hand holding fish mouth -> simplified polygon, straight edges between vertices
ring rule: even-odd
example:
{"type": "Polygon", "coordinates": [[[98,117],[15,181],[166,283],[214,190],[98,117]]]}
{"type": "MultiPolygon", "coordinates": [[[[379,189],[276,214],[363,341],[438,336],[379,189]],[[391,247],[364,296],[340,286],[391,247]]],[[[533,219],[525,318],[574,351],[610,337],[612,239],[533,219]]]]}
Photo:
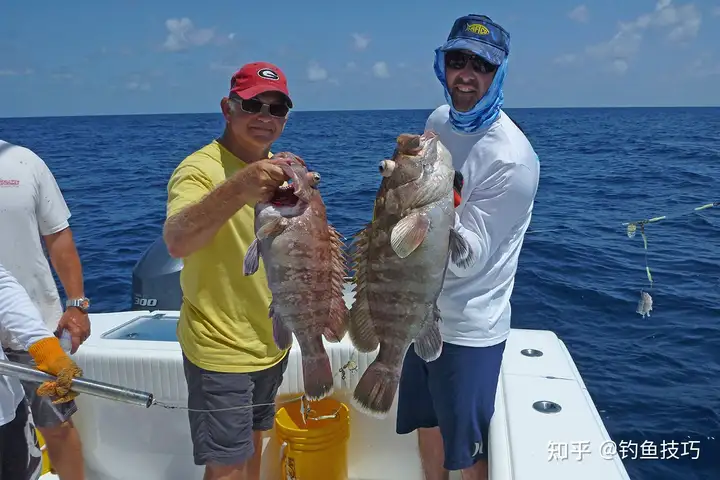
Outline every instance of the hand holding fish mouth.
{"type": "MultiPolygon", "coordinates": [[[[265,159],[252,163],[237,173],[242,172],[242,192],[252,202],[267,202],[271,200],[277,190],[287,181],[291,179],[291,166],[298,160],[305,169],[305,163],[300,157],[294,156],[277,156],[269,159],[265,159]]],[[[319,182],[320,177],[317,172],[307,172],[304,180],[311,186],[316,186],[319,182]]]]}

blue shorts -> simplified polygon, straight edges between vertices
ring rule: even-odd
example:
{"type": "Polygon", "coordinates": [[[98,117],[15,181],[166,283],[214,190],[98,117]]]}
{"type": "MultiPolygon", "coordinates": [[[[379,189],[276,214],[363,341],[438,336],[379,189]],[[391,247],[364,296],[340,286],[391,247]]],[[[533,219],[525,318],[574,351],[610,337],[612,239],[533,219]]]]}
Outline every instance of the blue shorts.
{"type": "Polygon", "coordinates": [[[445,456],[444,468],[448,470],[461,470],[470,467],[479,460],[487,458],[488,432],[491,419],[494,413],[496,390],[505,346],[504,342],[490,347],[469,347],[443,343],[442,352],[437,360],[427,363],[416,354],[412,343],[406,354],[399,385],[398,402],[398,412],[396,430],[398,434],[407,434],[419,428],[439,427],[443,439],[445,456]]]}

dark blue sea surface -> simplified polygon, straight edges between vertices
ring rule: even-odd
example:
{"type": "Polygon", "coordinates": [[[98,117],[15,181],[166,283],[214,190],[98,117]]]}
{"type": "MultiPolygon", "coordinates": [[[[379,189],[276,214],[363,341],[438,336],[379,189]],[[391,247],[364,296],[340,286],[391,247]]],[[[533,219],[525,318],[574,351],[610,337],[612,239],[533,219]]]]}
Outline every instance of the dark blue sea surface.
{"type": "MultiPolygon", "coordinates": [[[[647,225],[648,261],[654,280],[654,310],[648,319],[634,313],[641,289],[648,289],[642,238],[629,239],[621,222],[690,212],[697,206],[720,200],[720,108],[636,109],[539,109],[507,110],[528,135],[541,160],[541,178],[532,225],[523,249],[512,302],[514,327],[554,330],[565,341],[614,440],[636,442],[700,441],[699,460],[625,460],[632,479],[720,479],[720,232],[720,207],[647,225]]],[[[30,147],[50,165],[73,213],[71,222],[83,263],[87,290],[95,312],[130,310],[132,269],[143,252],[161,233],[166,201],[166,182],[172,170],[184,157],[213,139],[223,128],[220,114],[0,119],[0,138],[30,147]]],[[[430,111],[367,111],[359,112],[298,112],[291,115],[283,137],[272,149],[295,151],[322,174],[322,189],[332,223],[347,237],[369,220],[375,191],[380,180],[376,164],[391,154],[399,132],[420,132],[430,111]]]]}

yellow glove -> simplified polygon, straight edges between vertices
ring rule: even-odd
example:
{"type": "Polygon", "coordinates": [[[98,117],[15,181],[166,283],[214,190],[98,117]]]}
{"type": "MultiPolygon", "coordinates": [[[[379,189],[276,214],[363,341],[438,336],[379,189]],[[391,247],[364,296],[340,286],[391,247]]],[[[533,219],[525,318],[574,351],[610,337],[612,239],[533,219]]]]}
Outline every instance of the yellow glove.
{"type": "Polygon", "coordinates": [[[56,380],[42,383],[36,391],[38,395],[57,397],[52,403],[65,403],[75,398],[78,394],[71,390],[72,379],[82,376],[83,372],[77,365],[64,351],[61,346],[58,338],[54,337],[49,337],[41,340],[30,346],[28,350],[37,365],[37,369],[56,376],[56,380]]]}

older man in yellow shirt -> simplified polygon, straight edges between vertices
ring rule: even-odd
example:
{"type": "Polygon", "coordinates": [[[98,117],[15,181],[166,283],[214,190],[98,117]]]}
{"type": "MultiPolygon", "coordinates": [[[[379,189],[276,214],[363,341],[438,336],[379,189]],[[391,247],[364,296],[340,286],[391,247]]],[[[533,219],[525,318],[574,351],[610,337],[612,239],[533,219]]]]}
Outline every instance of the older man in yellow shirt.
{"type": "Polygon", "coordinates": [[[188,392],[189,417],[195,464],[205,466],[205,480],[259,479],[262,432],[272,428],[275,413],[274,400],[287,364],[287,350],[279,350],[275,344],[268,312],[271,297],[262,263],[254,276],[244,276],[242,266],[245,253],[254,238],[254,206],[256,202],[269,200],[275,191],[288,177],[271,157],[270,148],[282,133],[292,104],[284,73],[276,65],[259,62],[245,65],[231,78],[230,94],[220,102],[226,126],[222,136],[185,158],[174,171],[168,183],[167,218],[163,236],[170,254],[184,262],[181,278],[183,300],[178,327],[178,337],[182,348],[188,392]],[[252,404],[264,406],[220,410],[252,404]]]}

